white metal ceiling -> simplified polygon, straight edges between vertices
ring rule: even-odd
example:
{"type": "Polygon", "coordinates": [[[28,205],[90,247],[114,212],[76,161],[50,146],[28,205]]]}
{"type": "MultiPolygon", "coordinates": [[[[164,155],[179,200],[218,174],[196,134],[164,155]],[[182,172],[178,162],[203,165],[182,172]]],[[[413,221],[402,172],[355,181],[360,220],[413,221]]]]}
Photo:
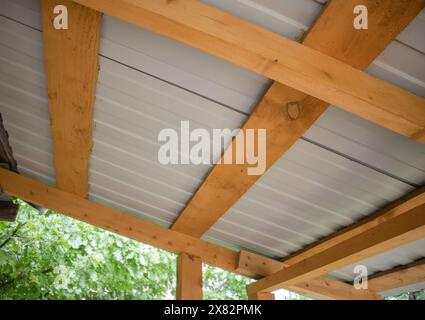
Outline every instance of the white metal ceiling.
{"type": "MultiPolygon", "coordinates": [[[[190,120],[194,126],[208,128],[237,128],[244,122],[270,81],[263,77],[176,42],[104,15],[102,31],[99,79],[95,112],[94,148],[90,165],[90,198],[169,227],[202,182],[211,167],[190,165],[162,166],[157,161],[158,142],[156,137],[160,130],[167,127],[178,128],[180,120],[190,120]]],[[[401,136],[335,108],[330,108],[317,122],[208,233],[205,238],[231,247],[242,248],[275,257],[282,257],[379,209],[425,182],[425,147],[401,136]]],[[[21,171],[49,183],[54,183],[54,178],[47,99],[43,62],[42,40],[38,1],[24,0],[5,0],[0,2],[0,109],[11,137],[11,143],[21,171]]],[[[425,13],[421,14],[385,51],[367,71],[373,74],[425,97],[425,13]]],[[[267,0],[207,0],[206,2],[238,15],[295,40],[310,26],[323,7],[317,1],[267,0]]],[[[374,272],[409,262],[425,255],[425,246],[418,242],[364,261],[374,272]]],[[[345,280],[352,279],[350,266],[331,274],[345,280]]]]}

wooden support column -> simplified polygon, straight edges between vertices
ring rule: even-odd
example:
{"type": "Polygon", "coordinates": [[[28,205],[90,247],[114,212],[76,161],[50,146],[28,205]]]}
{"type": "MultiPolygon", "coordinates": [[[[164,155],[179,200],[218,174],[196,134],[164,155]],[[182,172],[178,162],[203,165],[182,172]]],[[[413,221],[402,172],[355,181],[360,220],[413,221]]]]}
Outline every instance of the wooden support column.
{"type": "Polygon", "coordinates": [[[177,283],[176,296],[177,300],[203,300],[202,271],[202,262],[201,258],[192,256],[185,253],[181,253],[178,257],[177,268],[177,283]]]}
{"type": "Polygon", "coordinates": [[[44,48],[52,138],[57,187],[62,190],[70,192],[83,197],[87,196],[89,162],[92,146],[93,110],[98,70],[98,54],[101,13],[68,0],[41,0],[41,7],[43,26],[44,48]],[[55,17],[65,17],[67,12],[67,29],[56,29],[54,23],[55,17]]]}

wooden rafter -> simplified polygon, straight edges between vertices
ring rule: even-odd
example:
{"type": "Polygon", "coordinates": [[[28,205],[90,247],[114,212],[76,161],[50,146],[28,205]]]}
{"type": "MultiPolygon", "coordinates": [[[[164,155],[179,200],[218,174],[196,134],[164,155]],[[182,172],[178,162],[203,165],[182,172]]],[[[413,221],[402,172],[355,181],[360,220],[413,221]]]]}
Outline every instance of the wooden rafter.
{"type": "Polygon", "coordinates": [[[353,285],[327,277],[318,277],[288,288],[288,290],[291,290],[303,295],[315,298],[331,300],[381,300],[380,296],[371,289],[356,289],[353,285]]]}
{"type": "Polygon", "coordinates": [[[151,223],[111,208],[106,207],[75,195],[49,186],[30,178],[16,174],[4,169],[0,169],[0,185],[4,191],[23,200],[32,202],[79,220],[107,230],[174,253],[193,256],[206,263],[226,270],[257,279],[269,275],[275,266],[282,264],[279,261],[250,253],[250,258],[257,263],[253,265],[240,267],[240,253],[151,223]],[[257,264],[271,266],[272,269],[260,269],[257,264]]]}
{"type": "MultiPolygon", "coordinates": [[[[307,35],[303,43],[307,46],[339,59],[357,68],[365,69],[404,28],[418,12],[421,6],[416,1],[407,1],[397,2],[387,1],[379,2],[372,0],[363,2],[369,9],[370,29],[360,31],[353,28],[352,23],[353,7],[357,0],[334,0],[329,3],[307,35]]],[[[305,132],[327,108],[327,104],[322,101],[276,82],[269,89],[245,124],[242,130],[265,128],[267,132],[266,158],[268,168],[288,150],[305,132]],[[298,102],[301,111],[298,119],[294,121],[289,118],[285,106],[292,101],[298,102]]],[[[216,165],[179,217],[172,228],[177,231],[200,237],[256,182],[259,177],[247,175],[247,165],[239,164],[216,165]]],[[[233,142],[226,152],[231,152],[236,148],[233,142]]]]}
{"type": "MultiPolygon", "coordinates": [[[[292,87],[332,103],[340,105],[342,108],[387,127],[398,132],[423,142],[424,136],[424,122],[423,115],[418,107],[422,107],[425,105],[423,99],[414,96],[398,88],[392,86],[361,73],[357,73],[352,69],[329,58],[329,57],[306,50],[299,46],[282,41],[281,45],[286,45],[285,48],[289,50],[293,49],[296,54],[303,54],[309,59],[319,58],[319,68],[323,74],[317,76],[311,66],[297,70],[297,73],[306,70],[308,78],[301,79],[294,74],[290,74],[290,79],[285,82],[281,74],[284,70],[289,71],[292,64],[287,65],[281,61],[295,57],[277,55],[276,52],[259,52],[245,48],[237,42],[234,44],[228,38],[221,39],[221,34],[218,40],[223,41],[229,41],[231,45],[237,45],[241,50],[246,50],[251,54],[259,55],[261,66],[255,65],[245,65],[246,63],[251,64],[251,61],[244,61],[240,64],[253,70],[262,73],[271,78],[285,83],[292,87]],[[349,93],[345,91],[345,87],[336,82],[335,78],[339,78],[341,83],[342,75],[348,73],[348,77],[357,75],[358,82],[354,83],[353,88],[349,88],[349,93]],[[404,118],[400,112],[400,109],[396,108],[396,103],[403,106],[412,105],[414,107],[409,108],[404,118]],[[391,90],[392,99],[386,99],[383,92],[391,90]],[[356,104],[361,107],[375,108],[374,109],[365,111],[363,110],[359,111],[356,104]],[[323,66],[331,66],[332,72],[327,72],[323,66]],[[332,88],[326,92],[325,87],[332,88]],[[323,84],[322,89],[316,89],[323,84]],[[310,84],[303,83],[303,81],[310,82],[310,84]],[[362,90],[369,91],[363,94],[362,90]],[[325,90],[322,94],[319,90],[325,90]],[[365,83],[369,86],[367,89],[365,83]]],[[[83,164],[83,169],[80,167],[73,171],[74,177],[67,175],[59,178],[59,171],[56,159],[56,144],[55,147],[55,166],[56,164],[58,186],[64,190],[85,196],[87,192],[87,186],[88,160],[89,156],[85,157],[86,161],[86,167],[84,162],[78,161],[79,165],[83,164]],[[86,175],[84,179],[84,172],[86,175]]],[[[89,128],[87,126],[83,128],[75,128],[75,124],[85,123],[87,116],[84,116],[83,121],[71,121],[74,125],[67,127],[71,129],[71,135],[68,131],[68,136],[71,140],[80,135],[78,148],[82,145],[90,154],[91,146],[91,123],[89,128]],[[87,146],[87,136],[89,140],[89,144],[87,146]],[[80,139],[82,135],[85,139],[80,139]],[[87,127],[88,129],[88,135],[86,132],[87,127]]],[[[51,92],[50,88],[49,71],[49,65],[47,68],[49,87],[49,102],[51,110],[53,139],[64,139],[63,131],[59,133],[53,129],[57,123],[56,118],[52,109],[52,105],[61,105],[58,100],[56,91],[51,92]]],[[[94,91],[97,74],[96,71],[94,81],[88,84],[94,86],[89,89],[89,94],[86,98],[90,106],[88,115],[91,122],[91,117],[94,98],[94,91]]],[[[165,19],[170,19],[169,12],[160,7],[158,12],[155,3],[149,10],[145,8],[142,10],[148,10],[150,14],[160,15],[165,14],[165,19]]],[[[315,98],[309,97],[302,93],[304,99],[300,99],[302,109],[308,109],[309,106],[314,103],[315,98]]],[[[97,62],[98,29],[94,29],[97,37],[94,42],[97,44],[96,49],[96,60],[97,62]]],[[[46,65],[48,65],[48,60],[47,50],[51,50],[46,44],[46,65]]],[[[287,92],[291,92],[297,94],[301,93],[286,87],[287,92]]],[[[327,107],[323,102],[319,101],[323,110],[327,107]]],[[[45,25],[48,20],[45,15],[44,22],[44,29],[47,30],[45,25]]],[[[134,2],[128,0],[126,5],[134,5],[134,2]]],[[[66,140],[61,140],[61,145],[67,145],[66,140]]],[[[79,0],[76,2],[93,2],[89,0],[79,0]]],[[[324,111],[318,110],[318,113],[314,115],[316,117],[324,111]]],[[[47,40],[49,35],[45,35],[45,43],[47,40]]],[[[83,86],[84,91],[87,91],[87,86],[83,86]]],[[[72,37],[67,37],[68,40],[73,41],[72,37]]],[[[49,0],[42,0],[45,2],[54,2],[49,0]]],[[[216,35],[205,33],[211,37],[216,35]]],[[[414,11],[407,11],[409,15],[414,11]]],[[[214,12],[212,12],[212,17],[215,17],[214,12]]],[[[271,35],[269,39],[275,39],[271,35]]],[[[64,157],[62,151],[60,156],[64,157]]],[[[126,2],[122,0],[115,0],[117,1],[126,2]]],[[[83,110],[79,105],[80,111],[83,110]]],[[[77,14],[80,17],[81,12],[77,14]]],[[[230,61],[234,62],[232,57],[230,61]]],[[[277,82],[276,85],[282,85],[277,82]]],[[[68,78],[66,76],[61,79],[68,78]]],[[[87,92],[83,93],[87,96],[87,92]]],[[[77,111],[77,116],[80,116],[77,111]]],[[[242,25],[245,26],[243,21],[242,25]]]]}
{"type": "Polygon", "coordinates": [[[177,300],[203,300],[202,261],[199,257],[191,256],[185,253],[181,253],[178,258],[177,265],[177,281],[176,296],[177,300]]]}
{"type": "Polygon", "coordinates": [[[92,147],[93,108],[98,71],[98,55],[100,24],[101,14],[94,10],[77,4],[70,0],[41,0],[42,7],[43,29],[45,61],[48,89],[48,96],[56,178],[57,188],[85,197],[88,191],[88,176],[89,160],[92,147]],[[53,22],[55,16],[54,9],[58,5],[66,6],[68,14],[68,29],[55,29],[53,22]]]}
{"type": "Polygon", "coordinates": [[[397,267],[393,269],[375,274],[371,276],[368,282],[368,286],[370,290],[377,292],[382,292],[394,289],[403,287],[425,281],[425,258],[415,262],[404,266],[397,267]]]}
{"type": "MultiPolygon", "coordinates": [[[[354,286],[337,280],[325,277],[319,277],[285,288],[285,289],[307,296],[315,298],[326,299],[353,300],[376,300],[381,298],[372,290],[356,290],[354,286]]],[[[258,274],[265,276],[273,274],[283,269],[285,265],[281,262],[259,256],[245,251],[241,251],[239,256],[238,269],[241,273],[245,269],[253,271],[258,274]]],[[[250,298],[258,299],[263,294],[267,295],[267,292],[250,292],[250,298]]]]}
{"type": "MultiPolygon", "coordinates": [[[[353,113],[394,131],[425,143],[425,99],[382,81],[354,68],[349,65],[305,45],[300,44],[220,10],[195,0],[176,1],[162,0],[111,0],[107,1],[87,0],[73,0],[83,5],[153,31],[197,48],[255,72],[288,86],[353,113]]],[[[385,12],[387,14],[399,13],[406,17],[406,21],[410,21],[425,6],[425,0],[411,0],[401,2],[401,8],[394,8],[395,3],[391,1],[392,9],[385,12]]],[[[351,7],[347,22],[352,30],[353,11],[351,7]]],[[[393,36],[390,26],[387,31],[393,36]]],[[[328,28],[328,33],[334,28],[328,28]]],[[[385,19],[384,15],[380,18],[385,19]]]]}
{"type": "Polygon", "coordinates": [[[133,216],[115,209],[98,204],[71,193],[49,186],[38,181],[0,168],[0,186],[5,193],[52,210],[101,228],[127,237],[177,254],[184,253],[201,258],[203,262],[222,269],[250,277],[257,278],[264,276],[248,269],[237,271],[239,256],[238,252],[174,231],[133,216]]]}
{"type": "Polygon", "coordinates": [[[368,219],[320,243],[301,253],[302,257],[296,255],[285,261],[289,266],[248,286],[248,290],[253,293],[261,291],[269,292],[282,287],[288,287],[322,275],[334,270],[378,254],[419,239],[425,237],[425,189],[421,189],[404,202],[399,202],[368,219]]]}
{"type": "Polygon", "coordinates": [[[394,202],[386,208],[352,225],[326,237],[283,259],[282,261],[285,267],[291,266],[315,255],[323,252],[328,249],[354,237],[377,226],[382,222],[395,217],[421,205],[425,202],[425,188],[417,190],[402,198],[394,202]]]}

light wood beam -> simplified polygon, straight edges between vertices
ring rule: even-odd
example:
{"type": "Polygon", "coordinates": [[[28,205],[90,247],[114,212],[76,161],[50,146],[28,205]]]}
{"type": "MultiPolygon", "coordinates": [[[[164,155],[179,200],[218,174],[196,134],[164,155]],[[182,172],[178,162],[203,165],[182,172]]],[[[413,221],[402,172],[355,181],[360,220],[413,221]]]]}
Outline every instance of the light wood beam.
{"type": "MultiPolygon", "coordinates": [[[[238,252],[166,228],[141,219],[121,211],[101,205],[65,191],[49,186],[38,181],[0,168],[0,186],[2,191],[10,195],[55,211],[98,227],[124,236],[177,254],[184,253],[201,258],[204,263],[249,277],[256,278],[264,276],[248,269],[237,271],[239,256],[238,252]]],[[[264,258],[268,261],[273,259],[264,258]]]]}
{"type": "Polygon", "coordinates": [[[202,270],[202,260],[198,257],[191,256],[185,253],[181,253],[178,257],[177,266],[177,281],[176,296],[177,300],[203,300],[202,270]]]}
{"type": "MultiPolygon", "coordinates": [[[[284,264],[276,260],[255,254],[244,252],[240,253],[154,224],[135,217],[128,214],[93,202],[72,194],[47,185],[30,178],[0,168],[0,187],[4,192],[21,199],[41,206],[104,229],[177,254],[183,253],[201,258],[204,262],[216,267],[256,279],[272,274],[279,270],[284,264]]],[[[303,293],[300,287],[297,292],[303,293]]]]}
{"type": "Polygon", "coordinates": [[[403,214],[412,209],[419,206],[425,202],[425,188],[421,188],[394,202],[386,208],[358,222],[324,238],[285,258],[282,261],[285,267],[287,267],[301,262],[306,259],[319,254],[356,236],[377,226],[381,223],[403,214]]]}
{"type": "MultiPolygon", "coordinates": [[[[355,300],[376,300],[381,298],[372,290],[356,290],[353,285],[340,281],[326,277],[319,277],[285,288],[286,289],[305,296],[322,299],[355,300]]],[[[259,274],[266,276],[276,273],[284,268],[284,264],[275,260],[266,258],[243,250],[239,254],[238,271],[249,270],[254,271],[259,274]]],[[[258,294],[262,294],[267,295],[267,292],[256,292],[258,293],[249,292],[249,298],[258,299],[258,294]]]]}
{"type": "Polygon", "coordinates": [[[425,258],[415,262],[407,265],[398,267],[387,271],[381,272],[371,276],[368,281],[368,285],[369,289],[378,292],[382,292],[394,289],[403,287],[425,281],[425,258]]]}
{"type": "Polygon", "coordinates": [[[318,277],[298,284],[293,286],[288,287],[288,290],[296,292],[300,294],[314,298],[330,300],[381,300],[380,296],[371,289],[357,289],[351,284],[327,277],[318,277]]]}
{"type": "MultiPolygon", "coordinates": [[[[356,0],[334,0],[329,3],[307,35],[303,43],[307,46],[339,59],[357,68],[363,69],[367,67],[404,28],[417,13],[420,7],[418,2],[410,1],[402,1],[398,2],[369,0],[361,2],[369,7],[369,30],[354,30],[352,23],[353,7],[360,1],[356,0]]],[[[299,91],[290,88],[278,82],[274,82],[245,124],[242,130],[263,128],[267,130],[266,158],[268,168],[288,150],[305,132],[328,107],[326,103],[299,91]],[[287,112],[286,105],[291,102],[298,102],[300,109],[298,120],[291,120],[287,112]]],[[[177,231],[199,237],[203,235],[257,180],[259,176],[247,176],[248,165],[227,164],[215,166],[207,178],[182,212],[172,228],[177,231]]],[[[232,152],[236,149],[235,140],[225,152],[232,152]]]]}
{"type": "Polygon", "coordinates": [[[252,294],[248,294],[248,299],[251,300],[275,300],[275,296],[273,293],[265,292],[258,292],[260,293],[252,294]]]}
{"type": "MultiPolygon", "coordinates": [[[[195,0],[176,1],[162,0],[111,0],[107,1],[87,0],[73,0],[78,3],[184,43],[263,75],[269,78],[374,122],[389,129],[422,142],[425,142],[425,100],[400,88],[373,77],[348,65],[328,55],[274,33],[244,20],[195,0]]],[[[425,5],[425,0],[378,2],[370,1],[369,6],[379,3],[384,8],[381,15],[379,6],[373,11],[385,25],[391,37],[395,34],[391,20],[387,21],[385,15],[394,16],[397,21],[399,16],[405,17],[406,24],[395,22],[394,27],[405,26],[425,5]]],[[[338,13],[346,16],[347,20],[340,19],[352,28],[357,37],[362,30],[355,30],[352,26],[354,18],[353,8],[348,6],[343,9],[350,14],[338,13]]],[[[329,26],[325,32],[344,32],[346,28],[329,26]]],[[[330,5],[336,1],[347,2],[344,0],[333,0],[330,5]]],[[[385,33],[378,29],[380,33],[386,38],[385,33]]],[[[374,23],[369,14],[370,24],[374,23]]],[[[375,36],[374,41],[381,39],[375,36]]],[[[352,49],[362,50],[353,46],[352,49]]]]}
{"type": "Polygon", "coordinates": [[[41,0],[41,8],[43,24],[44,50],[52,137],[57,188],[85,197],[88,191],[88,178],[89,162],[92,146],[93,109],[98,71],[98,51],[101,14],[94,10],[80,5],[70,0],[41,0]],[[66,6],[68,14],[68,29],[54,29],[53,20],[56,15],[53,9],[58,5],[66,6]]]}
{"type": "Polygon", "coordinates": [[[341,233],[330,239],[312,247],[313,253],[304,252],[305,258],[279,271],[252,284],[247,288],[251,292],[269,292],[284,287],[288,287],[318,277],[331,271],[362,260],[405,244],[425,237],[425,189],[421,189],[419,193],[407,200],[407,204],[403,203],[389,208],[370,219],[365,223],[360,223],[357,227],[351,228],[346,232],[341,233]]]}
{"type": "MultiPolygon", "coordinates": [[[[267,169],[271,166],[316,120],[326,109],[325,103],[295,90],[278,83],[274,83],[247,121],[241,130],[263,128],[267,130],[266,153],[267,169]],[[286,113],[285,104],[294,101],[298,102],[302,112],[298,120],[292,122],[286,113]]],[[[214,166],[211,172],[184,209],[171,229],[194,236],[200,237],[209,230],[212,225],[257,181],[260,175],[247,175],[248,164],[219,164],[214,166]]],[[[225,152],[232,152],[236,149],[234,140],[231,145],[225,152]]]]}

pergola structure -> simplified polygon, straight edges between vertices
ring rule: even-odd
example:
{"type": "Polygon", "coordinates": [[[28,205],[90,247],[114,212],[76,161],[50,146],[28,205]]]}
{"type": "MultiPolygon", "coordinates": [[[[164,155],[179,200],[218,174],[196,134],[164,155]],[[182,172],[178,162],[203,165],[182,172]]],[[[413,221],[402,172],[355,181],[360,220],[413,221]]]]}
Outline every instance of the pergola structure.
{"type": "MultiPolygon", "coordinates": [[[[385,81],[365,71],[425,8],[425,0],[330,0],[321,9],[313,24],[298,42],[266,28],[200,1],[188,0],[41,0],[41,8],[45,71],[47,83],[51,141],[54,164],[54,181],[49,181],[20,155],[30,149],[33,140],[17,133],[31,128],[16,128],[13,111],[1,100],[0,107],[19,164],[23,163],[22,175],[0,168],[0,183],[2,190],[8,194],[122,235],[178,254],[177,295],[178,299],[202,299],[202,262],[256,279],[247,289],[250,299],[272,299],[274,290],[284,288],[310,296],[328,299],[379,299],[382,292],[425,282],[425,262],[416,258],[425,256],[423,249],[408,263],[393,267],[375,268],[367,289],[355,289],[350,281],[339,277],[333,271],[383,255],[397,248],[425,239],[425,180],[421,177],[414,181],[361,160],[360,165],[369,169],[362,179],[372,181],[380,174],[383,180],[368,188],[344,196],[363,204],[349,209],[358,214],[350,216],[343,202],[329,210],[343,222],[333,224],[319,235],[312,228],[294,232],[284,222],[280,232],[301,236],[300,248],[280,257],[255,250],[256,238],[248,239],[252,245],[234,243],[218,236],[204,237],[230,211],[244,210],[234,205],[243,201],[246,194],[264,185],[266,177],[247,175],[248,164],[216,164],[194,190],[170,228],[136,216],[138,210],[121,209],[118,198],[90,195],[92,162],[104,161],[98,154],[92,156],[93,136],[107,120],[96,121],[96,104],[106,100],[106,77],[98,80],[99,58],[104,60],[106,72],[119,74],[112,63],[116,60],[99,51],[102,23],[104,17],[114,17],[141,28],[131,30],[148,30],[190,46],[272,80],[252,111],[247,111],[243,129],[267,129],[267,177],[299,141],[313,143],[305,134],[334,106],[354,119],[362,118],[367,125],[384,127],[383,136],[402,142],[418,151],[422,158],[418,159],[412,172],[425,172],[425,98],[425,91],[409,92],[390,77],[385,81]],[[353,28],[353,8],[360,3],[368,8],[368,29],[353,28]],[[64,5],[68,8],[69,30],[56,30],[53,25],[56,5],[64,5]],[[287,105],[296,102],[300,108],[296,118],[288,116],[287,105]],[[381,192],[381,198],[372,204],[372,192],[381,192]],[[404,186],[395,192],[397,182],[404,186]]],[[[13,16],[15,3],[2,8],[2,35],[13,29],[11,24],[20,22],[20,16],[13,16]]],[[[344,193],[350,179],[347,174],[341,184],[329,179],[322,183],[329,193],[344,193]]],[[[169,78],[156,76],[153,72],[141,70],[145,76],[154,75],[152,82],[160,78],[168,85],[176,85],[177,89],[186,87],[169,74],[169,78]]],[[[193,98],[188,95],[208,96],[201,89],[188,88],[178,96],[180,100],[193,98]]],[[[131,79],[130,72],[141,71],[127,60],[120,64],[128,67],[120,79],[131,79]]],[[[343,152],[317,142],[314,147],[341,156],[343,152]]],[[[418,54],[424,54],[416,46],[423,48],[423,37],[409,43],[418,54]]],[[[121,159],[131,156],[117,148],[109,156],[121,159]]],[[[305,203],[302,186],[291,199],[305,203]]],[[[16,37],[24,49],[30,47],[31,38],[16,37]]],[[[409,148],[399,148],[394,141],[394,153],[408,152],[409,148]]],[[[238,1],[251,7],[260,6],[254,1],[238,1]]],[[[263,7],[262,12],[276,16],[280,14],[263,7]]],[[[263,221],[272,233],[274,221],[263,221]]],[[[11,34],[31,23],[23,21],[11,34]]],[[[355,156],[347,154],[343,160],[355,162],[355,156]]],[[[103,45],[111,50],[114,44],[106,39],[103,45]]],[[[377,141],[390,149],[392,141],[377,141]]],[[[312,206],[324,208],[326,204],[320,200],[312,206]]],[[[256,232],[256,226],[244,226],[245,230],[256,232]]],[[[413,83],[425,90],[422,82],[416,79],[413,83]]],[[[117,186],[126,184],[115,179],[110,182],[117,186]]],[[[306,194],[313,197],[315,190],[305,189],[306,194]]],[[[128,83],[135,88],[139,78],[128,83]]],[[[29,32],[40,32],[35,24],[29,32]]],[[[122,191],[112,188],[111,193],[117,195],[122,191]]],[[[425,64],[415,66],[423,73],[425,64]]],[[[257,212],[257,219],[262,218],[264,212],[257,212]]],[[[285,241],[271,236],[278,244],[285,241]]],[[[124,95],[119,104],[126,105],[124,95]]],[[[255,205],[263,201],[259,195],[255,205]]],[[[277,208],[270,205],[269,209],[276,212],[277,208]]],[[[234,141],[228,147],[231,153],[234,141]]]]}

